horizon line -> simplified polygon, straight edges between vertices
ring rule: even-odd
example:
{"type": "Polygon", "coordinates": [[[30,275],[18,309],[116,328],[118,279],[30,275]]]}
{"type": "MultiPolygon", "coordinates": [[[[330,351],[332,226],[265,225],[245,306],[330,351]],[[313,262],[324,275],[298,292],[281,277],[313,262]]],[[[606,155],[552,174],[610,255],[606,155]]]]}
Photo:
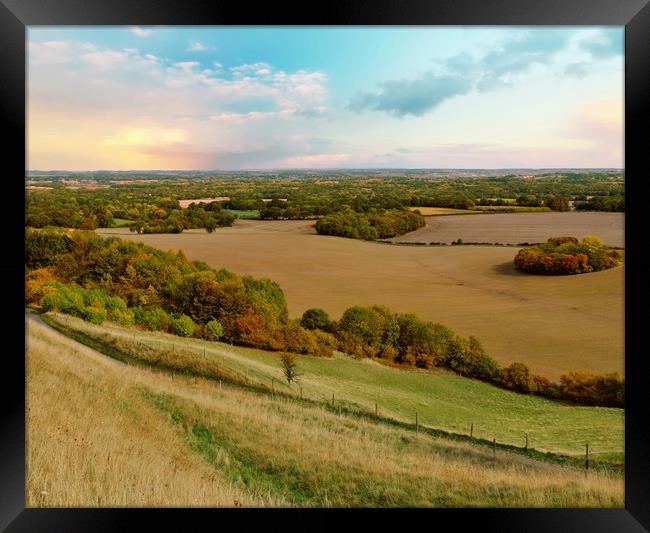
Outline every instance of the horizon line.
{"type": "Polygon", "coordinates": [[[76,172],[80,173],[97,172],[126,173],[131,172],[248,172],[271,171],[352,171],[385,170],[391,171],[402,170],[518,170],[618,170],[623,171],[625,167],[610,167],[604,166],[582,167],[554,166],[547,167],[320,167],[316,168],[312,167],[284,167],[280,168],[268,167],[235,169],[217,168],[173,169],[76,169],[29,169],[25,172],[76,172]]]}

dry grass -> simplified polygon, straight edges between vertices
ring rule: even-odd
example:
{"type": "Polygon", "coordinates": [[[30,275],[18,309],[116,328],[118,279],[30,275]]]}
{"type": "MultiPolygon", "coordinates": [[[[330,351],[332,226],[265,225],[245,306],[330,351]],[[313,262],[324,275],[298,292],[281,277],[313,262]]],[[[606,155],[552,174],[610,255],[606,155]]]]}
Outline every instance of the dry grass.
{"type": "MultiPolygon", "coordinates": [[[[286,295],[291,316],[298,317],[309,307],[321,307],[337,319],[348,306],[382,304],[400,312],[413,312],[428,320],[446,324],[464,336],[475,335],[483,342],[488,352],[503,365],[519,360],[529,365],[533,371],[556,381],[565,371],[581,369],[597,372],[623,372],[624,355],[623,344],[623,268],[577,276],[551,277],[532,276],[516,272],[512,264],[517,247],[422,247],[396,246],[316,235],[310,221],[238,221],[230,228],[219,228],[212,234],[193,229],[178,235],[136,235],[124,230],[97,230],[101,234],[112,234],[167,250],[183,250],[189,258],[203,260],[212,266],[277,281],[286,295]]],[[[502,214],[435,217],[435,224],[463,223],[505,232],[499,241],[541,240],[559,233],[580,236],[578,229],[607,238],[604,227],[611,226],[610,233],[622,236],[621,213],[542,213],[502,214]]],[[[455,225],[448,232],[449,240],[496,240],[455,231],[455,225]]],[[[446,240],[432,233],[425,240],[446,240]]],[[[407,237],[419,241],[417,230],[407,237]]]]}
{"type": "Polygon", "coordinates": [[[27,349],[27,483],[26,506],[32,507],[145,506],[225,506],[278,504],[275,498],[253,498],[195,455],[189,454],[182,436],[143,398],[136,385],[155,384],[163,390],[170,388],[169,379],[143,370],[138,371],[109,359],[30,320],[27,349]]]}
{"type": "Polygon", "coordinates": [[[623,507],[623,478],[592,472],[587,478],[582,470],[533,461],[525,457],[499,452],[495,455],[470,446],[340,416],[319,407],[307,406],[197,379],[175,377],[114,362],[31,320],[28,327],[27,379],[28,383],[27,442],[27,505],[31,507],[56,506],[258,506],[262,505],[349,506],[484,506],[623,507]]]}

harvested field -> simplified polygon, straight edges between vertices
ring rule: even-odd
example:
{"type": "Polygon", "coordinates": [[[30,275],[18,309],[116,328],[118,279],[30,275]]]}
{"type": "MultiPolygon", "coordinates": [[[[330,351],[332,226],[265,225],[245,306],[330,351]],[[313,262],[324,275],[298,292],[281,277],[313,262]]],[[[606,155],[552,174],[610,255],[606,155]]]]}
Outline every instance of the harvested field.
{"type": "Polygon", "coordinates": [[[493,213],[483,216],[474,215],[446,217],[426,217],[427,225],[423,228],[391,240],[395,242],[437,242],[450,243],[460,238],[465,242],[494,242],[514,244],[525,242],[542,242],[553,236],[574,236],[580,239],[587,235],[595,235],[604,240],[605,244],[612,246],[624,246],[624,213],[588,212],[528,212],[526,213],[493,213]]]}
{"type": "Polygon", "coordinates": [[[197,204],[202,203],[209,203],[217,201],[219,202],[226,201],[230,200],[230,197],[212,197],[208,198],[188,199],[179,200],[179,204],[181,208],[187,208],[192,202],[197,204]]]}
{"type": "MultiPolygon", "coordinates": [[[[232,227],[218,229],[211,235],[202,230],[190,230],[181,234],[137,235],[118,228],[96,230],[101,235],[115,235],[166,250],[183,250],[189,258],[204,260],[212,266],[277,281],[284,290],[292,317],[298,317],[309,307],[322,307],[335,319],[350,305],[384,304],[399,312],[413,312],[426,319],[448,325],[460,334],[477,336],[492,356],[503,364],[519,361],[526,363],[536,372],[555,380],[567,370],[581,369],[597,372],[623,372],[623,297],[624,267],[576,276],[543,277],[517,273],[512,262],[518,247],[479,247],[475,246],[423,247],[398,246],[316,235],[311,221],[272,221],[237,220],[232,227]]],[[[453,221],[464,218],[489,222],[497,218],[553,217],[556,213],[439,217],[435,220],[453,221]]],[[[589,232],[608,238],[601,227],[589,232]]],[[[575,227],[563,232],[580,236],[575,227]]],[[[580,218],[583,213],[557,213],[580,218]]],[[[595,218],[601,214],[584,213],[595,218]]]]}

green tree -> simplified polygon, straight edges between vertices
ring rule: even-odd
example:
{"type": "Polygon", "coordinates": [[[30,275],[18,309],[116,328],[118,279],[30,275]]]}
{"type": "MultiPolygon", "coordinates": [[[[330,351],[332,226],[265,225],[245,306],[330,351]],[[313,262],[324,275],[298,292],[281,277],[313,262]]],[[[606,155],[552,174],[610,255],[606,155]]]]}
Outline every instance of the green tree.
{"type": "Polygon", "coordinates": [[[305,311],[302,316],[300,323],[302,327],[312,330],[315,329],[319,329],[323,331],[329,331],[331,323],[328,313],[324,310],[319,308],[312,308],[305,311]]]}
{"type": "Polygon", "coordinates": [[[298,379],[302,374],[298,371],[298,367],[296,361],[295,355],[291,353],[282,353],[281,358],[282,371],[289,385],[293,382],[298,380],[298,379]]]}

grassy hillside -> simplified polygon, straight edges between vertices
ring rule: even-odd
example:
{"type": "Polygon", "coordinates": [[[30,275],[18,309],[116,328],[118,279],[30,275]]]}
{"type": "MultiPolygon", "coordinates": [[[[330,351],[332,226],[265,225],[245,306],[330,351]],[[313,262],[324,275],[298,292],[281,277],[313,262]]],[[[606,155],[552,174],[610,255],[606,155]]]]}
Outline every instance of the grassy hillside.
{"type": "MultiPolygon", "coordinates": [[[[334,393],[335,406],[359,408],[373,414],[377,402],[379,415],[414,424],[416,410],[421,425],[441,429],[455,433],[468,434],[472,423],[474,437],[522,447],[528,433],[529,446],[538,450],[580,456],[589,442],[592,457],[622,463],[624,448],[624,411],[620,409],[587,407],[567,405],[533,396],[517,394],[446,372],[393,369],[368,360],[357,360],[341,355],[331,359],[297,355],[298,366],[303,375],[301,379],[303,397],[329,403],[334,393]]],[[[49,312],[46,318],[120,350],[121,354],[132,353],[132,363],[142,358],[179,371],[190,370],[200,375],[259,385],[296,396],[300,395],[299,386],[288,387],[282,376],[280,359],[277,353],[231,346],[223,343],[181,338],[173,335],[126,328],[107,323],[97,326],[76,318],[49,312]]]]}
{"type": "MultiPolygon", "coordinates": [[[[500,451],[493,456],[491,450],[356,418],[340,416],[323,406],[277,397],[213,381],[126,365],[105,357],[29,318],[27,329],[27,506],[35,506],[363,506],[476,506],[623,507],[623,477],[560,466],[500,451]]],[[[246,352],[215,344],[205,359],[221,356],[231,364],[260,377],[275,366],[246,352]]],[[[94,333],[89,326],[88,333],[121,336],[124,343],[131,332],[110,327],[94,333]]],[[[172,342],[172,337],[142,334],[140,338],[149,342],[172,342]]],[[[351,362],[374,376],[373,366],[351,362]]],[[[89,325],[68,318],[70,325],[84,329],[89,325]]],[[[310,375],[309,387],[315,387],[316,377],[310,375]]],[[[319,363],[341,365],[338,359],[319,363]]],[[[181,357],[181,346],[173,347],[181,357]]]]}

